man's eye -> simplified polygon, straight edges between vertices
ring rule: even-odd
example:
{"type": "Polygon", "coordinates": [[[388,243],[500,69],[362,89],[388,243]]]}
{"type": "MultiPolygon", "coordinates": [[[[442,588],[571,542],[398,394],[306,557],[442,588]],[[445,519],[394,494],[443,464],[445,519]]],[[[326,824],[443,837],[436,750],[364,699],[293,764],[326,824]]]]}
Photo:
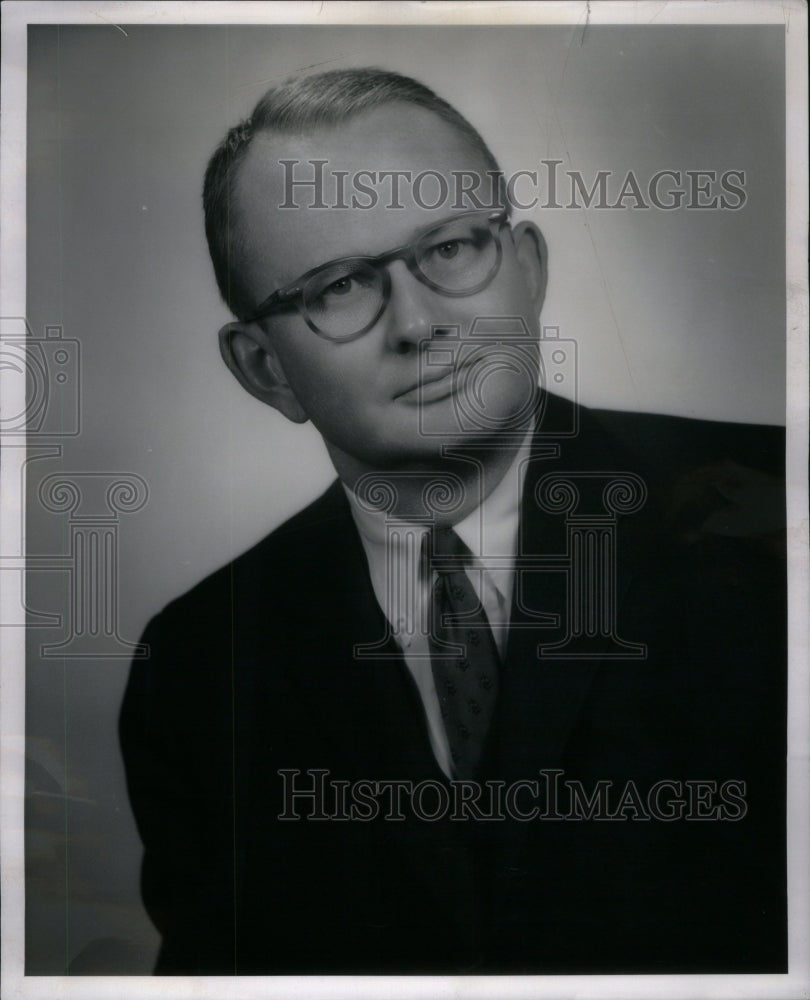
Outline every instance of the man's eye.
{"type": "Polygon", "coordinates": [[[367,275],[363,272],[351,272],[337,275],[328,281],[329,275],[324,275],[324,283],[311,288],[305,295],[305,300],[308,308],[319,310],[342,308],[349,308],[364,296],[366,290],[373,285],[373,275],[367,275]]]}
{"type": "Polygon", "coordinates": [[[461,244],[459,240],[454,240],[452,241],[447,241],[434,248],[434,252],[440,257],[444,259],[451,259],[457,256],[460,250],[461,244]]]}
{"type": "Polygon", "coordinates": [[[331,294],[340,296],[349,294],[352,290],[354,279],[348,276],[339,279],[333,282],[325,288],[322,294],[328,295],[331,294]]]}

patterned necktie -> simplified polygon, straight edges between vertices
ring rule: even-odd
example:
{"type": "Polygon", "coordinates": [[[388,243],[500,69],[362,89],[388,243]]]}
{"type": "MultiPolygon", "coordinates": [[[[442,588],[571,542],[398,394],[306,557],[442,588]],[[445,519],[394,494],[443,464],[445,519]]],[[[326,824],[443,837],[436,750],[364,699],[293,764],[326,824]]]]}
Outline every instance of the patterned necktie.
{"type": "Polygon", "coordinates": [[[423,558],[438,575],[432,589],[429,643],[433,675],[456,778],[473,779],[477,774],[498,695],[499,656],[486,613],[464,569],[473,560],[470,551],[451,528],[438,528],[425,538],[423,558]],[[432,540],[433,559],[428,560],[426,551],[432,540]]]}

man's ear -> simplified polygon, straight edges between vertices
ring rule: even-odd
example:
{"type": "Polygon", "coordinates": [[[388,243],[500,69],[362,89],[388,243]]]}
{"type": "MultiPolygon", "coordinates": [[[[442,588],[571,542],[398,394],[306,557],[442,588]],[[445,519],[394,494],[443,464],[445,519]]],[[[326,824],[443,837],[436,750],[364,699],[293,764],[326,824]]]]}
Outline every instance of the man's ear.
{"type": "Polygon", "coordinates": [[[547,282],[547,250],[544,238],[538,227],[533,222],[523,221],[513,227],[512,232],[517,258],[525,275],[537,316],[539,316],[545,297],[547,282]]]}
{"type": "Polygon", "coordinates": [[[294,423],[303,423],[309,420],[286,379],[279,359],[268,336],[257,323],[231,322],[222,327],[218,335],[221,356],[242,387],[256,398],[278,410],[294,423]]]}

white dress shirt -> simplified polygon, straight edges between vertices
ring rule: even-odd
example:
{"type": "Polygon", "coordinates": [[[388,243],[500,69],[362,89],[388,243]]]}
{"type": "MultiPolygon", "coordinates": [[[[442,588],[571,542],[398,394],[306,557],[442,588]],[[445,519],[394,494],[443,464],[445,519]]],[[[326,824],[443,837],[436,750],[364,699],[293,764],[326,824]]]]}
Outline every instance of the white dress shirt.
{"type": "MultiPolygon", "coordinates": [[[[425,712],[431,746],[438,765],[448,778],[453,776],[450,752],[432,672],[427,626],[433,580],[423,578],[420,572],[420,558],[423,538],[430,529],[430,523],[413,523],[393,518],[382,511],[370,511],[351,490],[344,486],[367,558],[374,594],[390,626],[419,692],[425,712]]],[[[497,486],[478,507],[453,527],[456,533],[472,554],[472,563],[465,570],[485,610],[501,659],[505,654],[514,581],[514,561],[518,539],[520,502],[532,437],[528,434],[511,465],[497,486]],[[501,566],[484,569],[482,558],[498,557],[501,566]]]]}

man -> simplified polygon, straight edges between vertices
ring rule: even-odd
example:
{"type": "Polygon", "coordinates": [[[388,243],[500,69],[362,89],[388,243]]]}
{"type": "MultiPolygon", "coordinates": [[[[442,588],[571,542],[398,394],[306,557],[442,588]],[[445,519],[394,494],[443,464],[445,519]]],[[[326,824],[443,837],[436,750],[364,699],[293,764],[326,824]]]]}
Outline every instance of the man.
{"type": "Polygon", "coordinates": [[[238,320],[219,332],[222,356],[244,388],[294,421],[313,420],[340,477],[328,492],[250,551],[173,603],[146,628],[151,657],[133,667],[120,723],[130,791],[144,846],[143,899],[164,940],[156,972],[240,974],[286,973],[715,972],[785,970],[784,773],[784,585],[778,493],[772,513],[761,503],[781,469],[779,432],[650,416],[588,412],[548,392],[538,327],[546,280],[546,246],[533,224],[512,224],[492,153],[459,113],[414,80],[375,70],[350,70],[297,79],[268,92],[245,123],[231,130],[209,163],[204,193],[208,241],[220,290],[238,320]],[[396,173],[403,184],[362,200],[348,193],[354,180],[390,183],[396,173]]]}

